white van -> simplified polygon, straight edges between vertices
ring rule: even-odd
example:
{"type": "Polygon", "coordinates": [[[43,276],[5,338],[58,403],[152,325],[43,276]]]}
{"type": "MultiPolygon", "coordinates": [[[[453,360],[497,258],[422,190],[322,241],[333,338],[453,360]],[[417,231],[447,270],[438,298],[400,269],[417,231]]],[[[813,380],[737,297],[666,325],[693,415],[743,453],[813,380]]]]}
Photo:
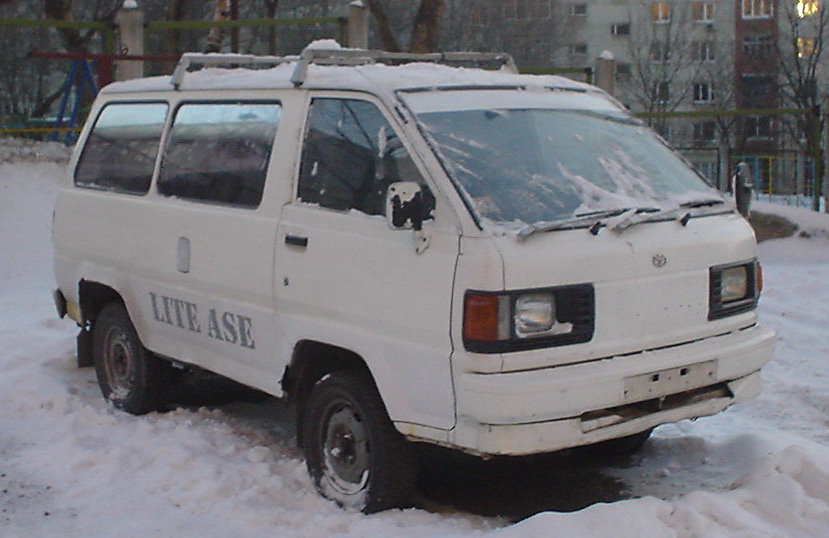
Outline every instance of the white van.
{"type": "Polygon", "coordinates": [[[762,281],[753,232],[731,203],[690,169],[680,157],[600,89],[559,77],[517,75],[509,55],[458,53],[415,55],[371,51],[307,49],[299,58],[185,54],[173,75],[113,84],[101,90],[79,140],[54,212],[56,306],[79,324],[79,363],[94,364],[104,397],[131,414],[163,409],[175,367],[204,369],[297,403],[298,440],[317,490],[340,504],[369,512],[407,504],[415,480],[417,443],[432,443],[479,455],[527,455],[604,442],[617,450],[636,450],[658,424],[709,415],[759,393],[761,368],[773,355],[774,332],[757,323],[756,308],[762,281]],[[187,71],[195,63],[213,67],[187,71]]]}

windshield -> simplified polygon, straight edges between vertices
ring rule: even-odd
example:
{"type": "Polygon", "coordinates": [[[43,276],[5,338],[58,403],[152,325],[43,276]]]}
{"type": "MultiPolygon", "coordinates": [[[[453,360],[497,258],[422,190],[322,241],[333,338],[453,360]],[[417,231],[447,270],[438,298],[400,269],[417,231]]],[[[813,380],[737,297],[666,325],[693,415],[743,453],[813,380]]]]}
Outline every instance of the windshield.
{"type": "Polygon", "coordinates": [[[520,226],[569,218],[592,212],[637,207],[671,209],[685,202],[706,198],[719,198],[718,193],[710,187],[648,129],[619,110],[588,110],[573,108],[463,108],[462,110],[422,111],[416,115],[438,147],[449,172],[466,193],[480,216],[497,223],[513,223],[520,226]]]}

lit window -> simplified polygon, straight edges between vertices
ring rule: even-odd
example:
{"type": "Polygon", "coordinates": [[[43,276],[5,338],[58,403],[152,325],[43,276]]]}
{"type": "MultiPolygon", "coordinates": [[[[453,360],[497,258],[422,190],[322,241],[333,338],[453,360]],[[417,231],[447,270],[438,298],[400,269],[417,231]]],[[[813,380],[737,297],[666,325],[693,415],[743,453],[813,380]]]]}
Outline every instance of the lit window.
{"type": "Polygon", "coordinates": [[[670,7],[669,3],[665,2],[652,2],[651,5],[651,10],[652,20],[655,22],[670,22],[670,7]]]}
{"type": "Polygon", "coordinates": [[[814,52],[814,47],[815,43],[814,39],[810,38],[797,38],[797,45],[798,57],[802,58],[812,56],[814,52]]]}
{"type": "Polygon", "coordinates": [[[710,2],[692,2],[692,10],[693,20],[697,22],[711,22],[714,20],[715,8],[715,4],[710,2]]]}
{"type": "Polygon", "coordinates": [[[819,0],[799,0],[796,5],[796,12],[799,18],[804,18],[804,17],[818,13],[820,6],[819,0]]]}
{"type": "Polygon", "coordinates": [[[772,0],[742,0],[742,18],[770,18],[772,15],[772,0]]]}

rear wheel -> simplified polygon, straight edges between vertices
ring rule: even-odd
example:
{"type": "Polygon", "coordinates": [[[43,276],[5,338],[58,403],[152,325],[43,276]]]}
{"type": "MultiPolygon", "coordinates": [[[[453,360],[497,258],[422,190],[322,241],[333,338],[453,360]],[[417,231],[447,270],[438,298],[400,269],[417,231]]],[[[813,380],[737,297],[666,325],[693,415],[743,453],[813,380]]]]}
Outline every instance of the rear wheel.
{"type": "Polygon", "coordinates": [[[93,360],[99,385],[104,397],[116,407],[130,413],[138,415],[159,410],[165,405],[170,383],[170,365],[144,348],[124,306],[119,303],[110,303],[103,307],[95,321],[92,338],[93,344],[93,360]]]}
{"type": "Polygon", "coordinates": [[[315,384],[308,397],[302,419],[303,436],[307,467],[316,488],[321,494],[344,507],[370,513],[392,508],[409,506],[414,489],[416,474],[416,460],[412,446],[393,427],[374,384],[366,375],[345,371],[328,374],[315,384]]]}

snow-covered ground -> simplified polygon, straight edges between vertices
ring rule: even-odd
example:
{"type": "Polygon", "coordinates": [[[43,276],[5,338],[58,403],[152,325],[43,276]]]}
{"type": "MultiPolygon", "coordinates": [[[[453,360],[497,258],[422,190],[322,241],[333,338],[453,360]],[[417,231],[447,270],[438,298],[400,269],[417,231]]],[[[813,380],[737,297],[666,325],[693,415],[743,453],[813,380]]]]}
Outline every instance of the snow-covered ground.
{"type": "MultiPolygon", "coordinates": [[[[761,318],[780,332],[777,357],[766,369],[763,395],[714,417],[660,427],[639,456],[605,465],[574,457],[551,458],[528,466],[479,467],[460,489],[433,476],[431,497],[421,508],[370,515],[345,512],[315,494],[293,440],[290,413],[275,402],[233,404],[214,409],[194,407],[137,418],[114,410],[101,399],[92,369],[75,368],[73,324],[57,319],[52,302],[50,226],[52,206],[67,152],[57,145],[27,145],[0,138],[0,484],[0,537],[261,537],[267,536],[316,537],[564,537],[568,538],[829,537],[829,368],[829,216],[757,203],[757,210],[780,213],[801,223],[811,237],[764,242],[759,249],[765,272],[765,289],[760,308],[761,318]],[[475,508],[476,502],[457,503],[468,511],[451,509],[452,495],[433,494],[441,489],[499,498],[503,508],[523,483],[531,484],[543,511],[514,525],[504,518],[477,516],[500,512],[475,508]],[[574,496],[592,505],[577,512],[554,512],[574,496]],[[511,469],[525,469],[511,478],[511,469]]],[[[454,481],[458,470],[446,469],[454,481]]]]}

